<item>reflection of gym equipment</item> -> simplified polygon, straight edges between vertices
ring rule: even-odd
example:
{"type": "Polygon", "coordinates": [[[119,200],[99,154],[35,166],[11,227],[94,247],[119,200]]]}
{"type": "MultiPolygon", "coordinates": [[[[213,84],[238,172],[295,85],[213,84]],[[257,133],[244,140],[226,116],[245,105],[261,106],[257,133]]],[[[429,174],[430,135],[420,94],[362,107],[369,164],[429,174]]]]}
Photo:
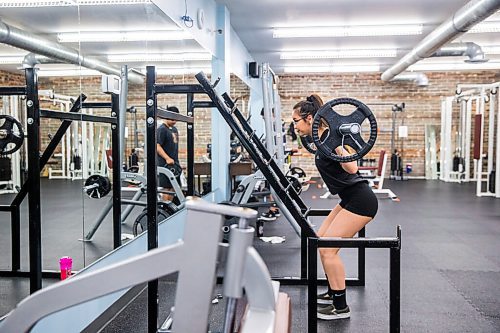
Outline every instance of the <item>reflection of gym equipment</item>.
{"type": "MultiPolygon", "coordinates": [[[[24,181],[27,168],[26,164],[27,158],[27,151],[26,146],[24,148],[6,156],[0,152],[0,194],[9,193],[18,193],[18,191],[24,181]]],[[[0,99],[2,103],[2,108],[0,112],[3,115],[8,115],[19,121],[20,124],[26,128],[25,112],[25,102],[24,104],[19,96],[0,96],[0,99]]],[[[6,140],[0,138],[0,142],[6,143],[6,140]]],[[[7,145],[11,146],[14,144],[9,144],[7,145]]]]}
{"type": "Polygon", "coordinates": [[[111,184],[108,178],[103,176],[97,175],[92,175],[85,181],[85,185],[83,188],[84,192],[91,198],[99,199],[107,195],[111,190],[111,184]]]}
{"type": "Polygon", "coordinates": [[[256,215],[253,211],[207,203],[201,200],[193,200],[186,204],[188,208],[183,239],[174,243],[122,261],[118,263],[74,276],[61,282],[47,287],[23,300],[0,324],[0,330],[7,332],[26,332],[42,319],[54,313],[63,314],[59,320],[65,320],[71,316],[64,316],[64,310],[76,305],[179,271],[175,301],[175,311],[170,321],[172,332],[198,332],[207,331],[213,290],[216,280],[217,262],[221,248],[218,243],[221,236],[222,215],[231,215],[239,217],[239,228],[232,229],[224,275],[223,295],[227,300],[227,306],[225,311],[224,332],[233,332],[236,318],[236,302],[246,295],[247,307],[239,332],[245,333],[258,332],[269,332],[282,333],[290,331],[290,299],[285,293],[279,293],[279,284],[272,281],[266,265],[255,249],[251,246],[253,231],[248,225],[247,220],[255,219],[256,215]],[[193,256],[193,249],[198,250],[203,256],[193,256]],[[199,223],[203,221],[203,233],[199,232],[199,223]],[[192,313],[197,313],[194,321],[192,313]]]}
{"type": "MultiPolygon", "coordinates": [[[[130,172],[121,172],[121,181],[133,181],[138,186],[126,189],[130,191],[132,188],[136,192],[131,200],[121,199],[122,205],[127,205],[121,214],[121,224],[125,223],[128,217],[135,206],[147,206],[146,202],[140,200],[147,190],[146,185],[147,182],[145,177],[139,174],[130,172]]],[[[179,200],[181,204],[177,206],[167,202],[163,203],[159,203],[159,212],[161,208],[161,216],[169,217],[174,213],[183,208],[185,200],[185,197],[180,186],[177,181],[175,176],[169,169],[158,167],[158,174],[162,174],[170,180],[174,191],[174,196],[179,200]]],[[[94,235],[110,211],[113,206],[112,198],[110,199],[94,222],[93,226],[82,240],[82,241],[91,242],[94,235]]],[[[144,211],[139,214],[134,223],[133,228],[134,236],[147,229],[144,211]]],[[[102,182],[102,179],[98,179],[102,182]]],[[[93,189],[87,189],[90,191],[93,189]]]]}
{"type": "Polygon", "coordinates": [[[112,149],[114,153],[113,164],[113,208],[113,248],[121,246],[121,225],[119,220],[120,214],[120,189],[119,168],[116,164],[119,160],[118,153],[120,149],[120,145],[117,125],[119,120],[118,103],[118,94],[111,94],[109,102],[82,103],[87,98],[83,94],[77,98],[70,112],[64,112],[41,109],[39,103],[36,69],[32,68],[25,68],[26,86],[0,87],[0,96],[26,96],[25,102],[26,106],[26,135],[28,139],[26,149],[30,152],[27,156],[27,164],[28,176],[15,198],[9,205],[0,205],[0,211],[6,211],[11,213],[12,255],[12,261],[11,270],[2,270],[10,276],[30,276],[30,292],[33,293],[42,288],[42,276],[51,276],[50,272],[42,271],[42,253],[41,242],[42,238],[41,229],[40,178],[41,170],[47,163],[67,130],[72,123],[77,121],[84,122],[104,123],[111,127],[112,137],[112,149]],[[20,271],[21,266],[20,257],[20,207],[26,195],[29,195],[28,215],[29,231],[29,272],[20,271]],[[38,153],[40,148],[40,118],[56,119],[61,121],[56,132],[41,155],[38,153]],[[108,109],[111,116],[95,116],[83,113],[79,113],[80,109],[101,108],[108,109]]]}
{"type": "Polygon", "coordinates": [[[20,122],[16,119],[8,115],[0,115],[0,155],[8,155],[12,154],[20,149],[23,144],[24,140],[24,134],[22,126],[20,122]]]}

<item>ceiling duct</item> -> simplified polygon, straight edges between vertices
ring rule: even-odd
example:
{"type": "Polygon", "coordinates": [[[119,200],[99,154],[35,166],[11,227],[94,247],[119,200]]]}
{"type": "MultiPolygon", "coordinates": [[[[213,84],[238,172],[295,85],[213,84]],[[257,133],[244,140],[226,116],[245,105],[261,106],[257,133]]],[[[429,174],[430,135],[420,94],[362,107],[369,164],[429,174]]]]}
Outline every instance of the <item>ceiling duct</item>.
{"type": "Polygon", "coordinates": [[[61,61],[53,59],[50,58],[45,56],[33,53],[28,53],[24,58],[22,63],[22,67],[25,68],[32,68],[36,66],[38,64],[45,64],[62,63],[61,61]]]}
{"type": "MultiPolygon", "coordinates": [[[[62,45],[58,43],[27,32],[9,25],[0,20],[0,42],[20,48],[61,62],[78,65],[104,73],[120,76],[121,72],[120,68],[111,65],[100,60],[82,55],[76,50],[62,45]]],[[[130,83],[142,84],[144,81],[143,76],[131,71],[128,76],[130,83]]]]}
{"type": "Polygon", "coordinates": [[[412,82],[421,87],[428,86],[429,82],[428,78],[424,73],[418,72],[405,72],[399,74],[392,79],[391,82],[412,82]]]}
{"type": "Polygon", "coordinates": [[[385,71],[381,76],[382,81],[390,81],[397,75],[407,69],[408,67],[422,59],[426,58],[433,54],[439,48],[458,36],[468,31],[473,26],[496,12],[500,7],[500,0],[473,0],[469,2],[433,31],[408,53],[395,64],[385,71]]]}
{"type": "Polygon", "coordinates": [[[464,43],[453,43],[442,47],[437,51],[430,56],[431,57],[459,56],[466,56],[469,58],[463,61],[469,63],[480,63],[487,62],[489,59],[486,58],[484,53],[482,49],[478,44],[471,42],[466,42],[464,43]]]}

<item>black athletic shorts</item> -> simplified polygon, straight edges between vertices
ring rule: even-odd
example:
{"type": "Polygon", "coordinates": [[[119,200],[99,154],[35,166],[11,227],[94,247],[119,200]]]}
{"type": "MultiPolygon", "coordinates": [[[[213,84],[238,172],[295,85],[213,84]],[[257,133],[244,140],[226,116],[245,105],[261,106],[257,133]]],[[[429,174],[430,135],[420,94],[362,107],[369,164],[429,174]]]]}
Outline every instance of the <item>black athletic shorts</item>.
{"type": "Polygon", "coordinates": [[[378,201],[375,195],[371,189],[366,182],[359,182],[347,188],[338,193],[341,200],[339,204],[341,207],[355,214],[363,216],[374,217],[378,210],[378,201]]]}

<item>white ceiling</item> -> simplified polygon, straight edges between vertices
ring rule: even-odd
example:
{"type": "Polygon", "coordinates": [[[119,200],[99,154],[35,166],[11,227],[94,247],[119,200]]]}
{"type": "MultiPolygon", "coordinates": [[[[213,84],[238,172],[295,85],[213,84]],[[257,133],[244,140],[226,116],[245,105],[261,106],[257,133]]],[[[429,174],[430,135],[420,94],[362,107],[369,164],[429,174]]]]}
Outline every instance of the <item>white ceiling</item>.
{"type": "MultiPolygon", "coordinates": [[[[393,64],[428,34],[465,4],[467,0],[299,0],[217,0],[217,2],[226,5],[231,15],[231,24],[252,56],[259,62],[269,62],[276,72],[282,72],[285,67],[304,65],[311,67],[326,65],[330,66],[354,64],[380,66],[382,71],[393,64]],[[273,28],[289,27],[363,25],[387,25],[390,24],[423,24],[423,34],[414,36],[342,37],[314,38],[273,38],[273,28]],[[380,49],[389,48],[398,50],[395,57],[300,60],[280,60],[280,53],[287,51],[304,51],[366,49],[380,49]]],[[[131,5],[41,7],[33,8],[0,8],[0,17],[4,22],[33,33],[40,34],[45,38],[56,40],[56,34],[62,32],[95,31],[168,30],[177,28],[173,22],[152,3],[140,3],[131,5]]],[[[203,52],[202,48],[192,39],[178,41],[152,41],[89,43],[69,43],[65,45],[81,49],[82,53],[99,57],[106,61],[108,54],[138,53],[143,54],[181,52],[203,52]]],[[[500,46],[500,33],[490,33],[474,34],[467,33],[455,41],[474,42],[482,46],[500,46]]],[[[209,61],[155,62],[158,67],[209,67],[209,61]]],[[[437,62],[463,65],[464,57],[446,57],[423,60],[421,64],[437,62]]],[[[0,56],[26,53],[0,43],[0,56]]],[[[500,70],[500,55],[486,54],[492,60],[486,66],[500,70]]],[[[14,70],[19,65],[0,65],[0,69],[14,70]]],[[[188,14],[194,17],[197,9],[189,7],[188,14]]],[[[500,14],[498,13],[488,19],[500,21],[500,14]]],[[[129,66],[144,66],[144,62],[133,62],[129,66]]],[[[467,68],[476,69],[478,65],[470,64],[467,68]]]]}

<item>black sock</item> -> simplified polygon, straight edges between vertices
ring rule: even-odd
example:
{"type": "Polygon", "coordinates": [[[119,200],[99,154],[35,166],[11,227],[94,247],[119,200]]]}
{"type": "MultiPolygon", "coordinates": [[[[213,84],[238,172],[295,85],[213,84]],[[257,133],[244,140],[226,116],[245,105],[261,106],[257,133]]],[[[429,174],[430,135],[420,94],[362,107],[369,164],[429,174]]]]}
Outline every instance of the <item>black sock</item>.
{"type": "Polygon", "coordinates": [[[338,308],[339,310],[344,309],[347,307],[346,298],[346,289],[342,289],[344,290],[333,290],[333,295],[332,293],[333,299],[333,304],[337,310],[338,308]]]}

